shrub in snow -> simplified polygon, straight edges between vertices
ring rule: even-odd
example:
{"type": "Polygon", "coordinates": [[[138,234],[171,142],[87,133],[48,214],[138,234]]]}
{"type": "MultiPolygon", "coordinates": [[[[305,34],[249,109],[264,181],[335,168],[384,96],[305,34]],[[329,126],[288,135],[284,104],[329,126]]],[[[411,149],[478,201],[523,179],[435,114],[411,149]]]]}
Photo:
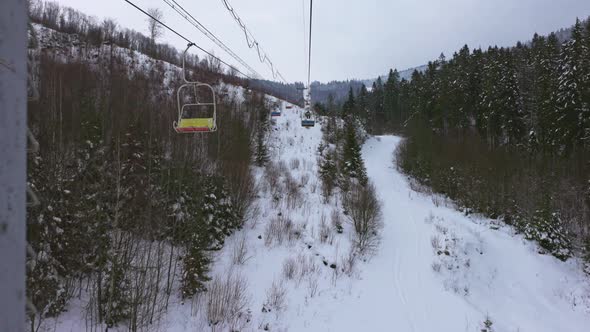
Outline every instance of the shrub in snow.
{"type": "Polygon", "coordinates": [[[355,271],[355,268],[357,260],[357,249],[352,246],[351,246],[348,252],[348,254],[344,256],[341,260],[341,262],[342,272],[351,277],[355,271]]]}
{"type": "Polygon", "coordinates": [[[232,250],[232,263],[236,265],[243,265],[249,258],[250,260],[250,256],[248,256],[248,248],[246,238],[245,236],[241,236],[238,241],[235,242],[233,247],[232,250]]]}
{"type": "Polygon", "coordinates": [[[326,221],[326,217],[322,214],[321,218],[319,235],[320,239],[319,239],[321,243],[331,242],[332,241],[328,241],[331,235],[331,230],[326,221]]]}
{"type": "Polygon", "coordinates": [[[299,185],[297,181],[296,181],[288,170],[284,175],[284,181],[287,197],[287,202],[290,208],[293,209],[300,203],[302,197],[299,185]]]}
{"type": "Polygon", "coordinates": [[[264,166],[269,159],[268,144],[267,135],[269,127],[268,114],[268,110],[262,107],[258,109],[259,125],[256,131],[256,140],[254,160],[257,166],[264,166]]]}
{"type": "Polygon", "coordinates": [[[265,246],[270,246],[274,243],[281,245],[285,242],[290,243],[297,237],[296,230],[292,221],[289,219],[281,215],[273,218],[271,220],[266,226],[264,235],[265,241],[265,246]]]}
{"type": "Polygon", "coordinates": [[[525,224],[522,228],[526,238],[530,240],[534,240],[538,242],[541,247],[549,253],[561,260],[565,261],[573,256],[572,249],[572,245],[567,236],[566,232],[562,226],[562,222],[558,213],[552,212],[546,209],[536,211],[530,223],[525,224]]]}
{"type": "Polygon", "coordinates": [[[306,187],[309,182],[310,177],[309,173],[306,173],[301,176],[300,187],[306,187]]]}
{"type": "Polygon", "coordinates": [[[297,283],[301,282],[305,278],[310,278],[319,273],[320,273],[320,267],[316,263],[315,257],[311,256],[307,256],[303,254],[299,254],[296,261],[297,263],[298,274],[297,277],[297,283]]]}
{"type": "Polygon", "coordinates": [[[291,257],[288,257],[283,263],[282,273],[284,277],[288,280],[292,280],[296,277],[297,271],[297,263],[295,259],[291,257]]]}
{"type": "Polygon", "coordinates": [[[431,238],[431,244],[435,252],[438,252],[442,248],[441,241],[440,237],[437,235],[433,235],[431,238]]]}
{"type": "Polygon", "coordinates": [[[365,185],[352,181],[350,189],[343,197],[343,205],[348,213],[348,217],[352,223],[355,231],[355,241],[357,246],[362,253],[374,250],[378,244],[379,236],[379,231],[382,226],[382,222],[381,205],[377,197],[374,185],[370,183],[365,185]]]}
{"type": "Polygon", "coordinates": [[[314,275],[310,275],[308,278],[308,285],[307,283],[308,289],[307,287],[308,292],[307,295],[311,298],[315,297],[317,295],[319,288],[319,284],[318,277],[314,275]]]}
{"type": "Polygon", "coordinates": [[[251,321],[251,313],[249,307],[249,298],[247,292],[248,285],[246,279],[237,274],[231,273],[227,273],[226,277],[216,276],[209,284],[206,301],[206,313],[208,322],[214,332],[215,330],[224,331],[232,331],[241,330],[251,321]]]}
{"type": "Polygon", "coordinates": [[[336,232],[340,234],[343,233],[343,227],[341,217],[339,212],[335,210],[333,210],[331,216],[331,221],[332,225],[336,231],[336,232]]]}
{"type": "Polygon", "coordinates": [[[100,310],[105,323],[110,327],[116,326],[118,322],[120,322],[129,318],[131,313],[131,300],[132,296],[131,291],[131,284],[126,275],[122,265],[118,262],[113,262],[107,271],[107,275],[102,286],[102,297],[100,300],[100,310]]]}
{"type": "Polygon", "coordinates": [[[266,300],[261,311],[265,312],[269,312],[273,311],[279,312],[285,309],[286,303],[286,297],[287,291],[282,282],[278,282],[274,280],[270,288],[266,292],[266,300]]]}
{"type": "Polygon", "coordinates": [[[493,322],[491,320],[489,316],[487,316],[485,321],[481,324],[480,331],[483,332],[492,332],[494,331],[492,327],[493,326],[493,322]]]}
{"type": "Polygon", "coordinates": [[[265,180],[268,186],[273,194],[280,190],[279,182],[280,178],[280,173],[278,167],[275,163],[271,162],[266,165],[264,175],[265,180]]]}
{"type": "Polygon", "coordinates": [[[442,266],[441,263],[437,262],[433,262],[431,266],[433,270],[434,271],[438,273],[439,272],[440,272],[442,266]]]}
{"type": "Polygon", "coordinates": [[[290,161],[290,168],[293,170],[298,170],[300,166],[300,159],[298,158],[292,158],[290,161]]]}

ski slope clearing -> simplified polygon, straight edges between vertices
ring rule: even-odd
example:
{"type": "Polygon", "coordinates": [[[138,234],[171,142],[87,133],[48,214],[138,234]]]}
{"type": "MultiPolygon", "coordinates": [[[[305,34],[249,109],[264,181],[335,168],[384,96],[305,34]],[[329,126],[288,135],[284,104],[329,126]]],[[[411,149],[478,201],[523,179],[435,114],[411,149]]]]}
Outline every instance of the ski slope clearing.
{"type": "Polygon", "coordinates": [[[487,220],[468,218],[450,208],[437,206],[437,200],[412,191],[406,178],[393,167],[391,156],[401,138],[385,136],[368,140],[363,149],[363,153],[369,177],[373,180],[383,203],[385,222],[382,245],[378,254],[362,268],[362,279],[353,285],[353,296],[342,301],[326,302],[327,314],[333,318],[324,323],[314,324],[314,331],[479,331],[484,327],[483,322],[489,317],[494,331],[588,331],[590,324],[590,288],[575,259],[564,263],[552,257],[537,254],[535,245],[517,236],[507,227],[502,227],[487,220]]]}
{"type": "MultiPolygon", "coordinates": [[[[441,206],[442,198],[420,194],[412,190],[406,177],[394,169],[391,157],[401,138],[388,136],[369,139],[362,150],[369,177],[374,182],[383,205],[384,223],[381,247],[375,257],[359,264],[352,274],[339,272],[349,250],[352,231],[346,223],[343,235],[328,231],[328,240],[322,239],[322,224],[326,216],[341,213],[337,199],[324,203],[319,193],[315,150],[322,137],[318,126],[307,131],[298,125],[300,109],[283,110],[283,115],[277,119],[270,140],[273,147],[271,159],[278,163],[301,159],[299,169],[292,166],[282,167],[284,173],[279,181],[284,181],[287,171],[297,181],[303,182],[301,203],[291,206],[283,197],[277,201],[271,188],[264,189],[265,176],[263,168],[258,170],[261,195],[258,201],[260,214],[249,227],[233,236],[218,257],[216,273],[220,275],[235,274],[248,281],[249,307],[249,321],[241,331],[482,331],[488,318],[492,326],[488,331],[560,331],[585,332],[590,324],[590,285],[574,259],[564,263],[552,257],[538,254],[536,246],[517,235],[509,228],[491,220],[466,217],[452,208],[441,206]],[[288,215],[300,236],[266,245],[269,226],[279,213],[288,215]],[[248,259],[243,265],[232,262],[236,248],[244,238],[248,246],[248,259]],[[294,276],[288,278],[284,268],[290,260],[295,261],[294,276]]],[[[180,310],[172,309],[170,324],[177,330],[210,330],[203,315],[190,310],[186,304],[180,310]]]]}
{"type": "MultiPolygon", "coordinates": [[[[357,269],[342,272],[351,248],[352,227],[346,224],[338,197],[326,202],[321,194],[321,182],[318,177],[317,149],[322,139],[321,125],[306,129],[301,126],[302,109],[296,106],[286,108],[287,103],[268,96],[269,103],[279,102],[282,109],[281,116],[272,118],[268,140],[269,152],[269,161],[265,167],[255,167],[258,196],[246,226],[226,240],[224,248],[215,254],[212,279],[225,280],[229,277],[243,282],[245,286],[243,309],[234,322],[224,322],[214,326],[209,325],[210,317],[206,307],[212,292],[208,292],[190,302],[182,304],[178,299],[170,308],[168,315],[160,325],[159,331],[230,331],[233,327],[238,331],[311,331],[318,322],[325,322],[329,327],[331,318],[335,313],[328,309],[342,298],[350,298],[352,282],[358,278],[357,269]],[[342,233],[337,233],[332,223],[335,218],[340,218],[344,224],[342,233]]],[[[226,307],[232,304],[224,303],[226,307]]]]}

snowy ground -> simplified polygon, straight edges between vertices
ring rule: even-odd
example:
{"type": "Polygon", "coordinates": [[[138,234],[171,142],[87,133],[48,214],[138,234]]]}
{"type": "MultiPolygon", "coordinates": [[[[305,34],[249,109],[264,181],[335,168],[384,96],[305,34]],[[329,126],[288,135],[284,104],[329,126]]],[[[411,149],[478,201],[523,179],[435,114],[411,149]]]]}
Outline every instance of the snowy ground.
{"type": "MultiPolygon", "coordinates": [[[[411,190],[406,177],[393,168],[392,156],[400,138],[388,136],[369,139],[362,150],[367,170],[383,202],[385,227],[379,253],[369,261],[358,264],[356,272],[348,274],[340,272],[349,250],[351,230],[347,224],[342,235],[330,230],[327,242],[320,235],[322,219],[331,219],[332,209],[341,212],[337,200],[324,204],[321,199],[317,175],[316,150],[321,140],[321,132],[318,126],[309,130],[299,127],[299,109],[283,110],[283,116],[277,118],[270,138],[273,148],[272,160],[283,163],[297,182],[308,176],[309,180],[301,186],[303,200],[295,207],[289,207],[284,198],[274,203],[271,191],[264,188],[258,201],[260,212],[256,224],[235,235],[221,254],[216,267],[216,273],[238,273],[248,281],[252,319],[243,330],[301,331],[481,331],[485,320],[489,318],[493,331],[548,332],[560,331],[583,332],[590,330],[590,285],[574,259],[564,263],[552,257],[537,254],[535,245],[514,234],[511,229],[486,219],[469,218],[450,208],[442,206],[440,198],[419,194],[411,190]],[[265,228],[278,213],[287,214],[301,231],[301,237],[282,244],[265,245],[265,228]],[[302,276],[289,280],[283,272],[284,261],[305,258],[313,267],[311,272],[301,272],[302,276]],[[238,242],[244,235],[249,245],[250,259],[243,265],[237,266],[231,262],[232,243],[238,242]],[[282,285],[286,296],[280,309],[264,313],[272,282],[282,285]],[[299,159],[301,164],[297,170],[290,165],[292,159],[299,159]],[[329,268],[336,263],[336,269],[329,268]]],[[[175,327],[178,331],[194,329],[196,317],[185,310],[185,314],[173,319],[188,322],[175,327]]],[[[260,182],[264,182],[263,170],[258,170],[260,182]]]]}
{"type": "MultiPolygon", "coordinates": [[[[321,184],[318,177],[317,148],[321,141],[322,134],[319,124],[312,128],[301,128],[301,109],[295,106],[288,110],[284,102],[281,116],[273,118],[269,137],[270,159],[279,176],[275,183],[269,183],[269,176],[263,168],[255,168],[259,194],[253,209],[254,213],[245,228],[228,239],[225,246],[217,256],[212,276],[236,275],[248,282],[250,321],[241,331],[308,331],[319,321],[329,322],[331,312],[324,306],[341,298],[350,297],[354,275],[341,272],[341,266],[349,252],[351,228],[345,224],[343,233],[337,233],[332,224],[332,219],[335,214],[345,223],[337,198],[325,203],[321,195],[321,184]],[[243,240],[247,243],[247,259],[244,264],[236,264],[233,260],[234,253],[243,240]],[[291,226],[279,226],[282,232],[292,234],[281,239],[272,236],[269,226],[279,220],[291,226]],[[272,286],[285,296],[282,301],[272,301],[272,286]],[[299,194],[289,194],[289,182],[297,188],[299,194]],[[292,274],[286,272],[287,266],[292,266],[292,274]]],[[[178,303],[170,311],[167,321],[162,324],[162,330],[185,331],[213,330],[206,324],[206,313],[195,310],[196,305],[178,303]]],[[[228,327],[218,327],[216,331],[226,331],[228,327]]]]}
{"type": "Polygon", "coordinates": [[[435,199],[413,192],[404,176],[393,168],[391,156],[400,139],[396,137],[377,137],[369,140],[362,149],[369,176],[374,182],[384,206],[385,225],[380,253],[362,268],[361,279],[353,285],[353,296],[331,304],[327,314],[332,318],[324,322],[318,321],[310,331],[480,331],[483,321],[489,316],[494,331],[590,331],[590,286],[574,260],[564,264],[553,257],[538,255],[534,245],[513,234],[507,227],[499,227],[488,220],[473,220],[449,208],[437,206],[435,199]]]}
{"type": "MultiPolygon", "coordinates": [[[[212,275],[223,277],[231,275],[247,282],[247,319],[241,321],[239,331],[407,331],[480,332],[487,317],[493,323],[492,330],[497,332],[590,331],[590,285],[574,259],[564,263],[552,257],[538,254],[536,246],[517,235],[509,228],[487,219],[467,217],[446,205],[443,198],[419,194],[412,190],[406,177],[393,168],[392,154],[400,141],[399,137],[386,136],[369,139],[363,148],[363,155],[370,179],[375,183],[378,194],[383,203],[384,225],[381,245],[376,256],[365,262],[358,262],[353,270],[345,271],[353,231],[342,214],[338,197],[324,203],[321,194],[321,184],[318,177],[317,148],[321,141],[321,126],[308,129],[300,127],[301,108],[286,109],[283,103],[282,116],[274,118],[269,139],[271,161],[278,174],[275,180],[263,169],[255,168],[259,194],[246,227],[229,238],[215,258],[212,275]],[[234,257],[243,240],[247,247],[243,262],[237,264],[234,257]],[[338,234],[332,224],[333,217],[344,221],[344,231],[338,234]],[[278,227],[290,235],[279,238],[272,232],[271,225],[278,227]],[[298,189],[298,194],[289,194],[289,187],[298,189]]],[[[167,316],[152,328],[158,331],[229,331],[228,326],[218,326],[213,330],[207,323],[206,296],[184,303],[173,297],[167,316]]],[[[58,331],[79,331],[85,329],[83,314],[77,308],[63,315],[52,328],[58,331]]]]}

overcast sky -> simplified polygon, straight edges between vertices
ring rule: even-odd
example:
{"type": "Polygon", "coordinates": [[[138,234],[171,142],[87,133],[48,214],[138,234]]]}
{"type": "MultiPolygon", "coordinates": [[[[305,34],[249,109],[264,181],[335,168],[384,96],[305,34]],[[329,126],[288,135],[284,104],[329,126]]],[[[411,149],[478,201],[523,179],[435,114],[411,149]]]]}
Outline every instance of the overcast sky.
{"type": "MultiPolygon", "coordinates": [[[[584,18],[590,16],[590,0],[356,0],[315,0],[314,5],[312,62],[312,80],[326,81],[356,78],[373,78],[393,68],[404,69],[421,65],[438,57],[441,52],[450,55],[466,43],[471,47],[504,46],[514,45],[517,41],[530,39],[535,32],[543,34],[572,25],[577,17],[584,18]]],[[[303,7],[305,2],[305,20],[309,25],[309,0],[228,0],[266,51],[278,69],[288,81],[303,81],[306,77],[306,56],[304,48],[303,7]]],[[[270,70],[259,62],[255,52],[248,47],[241,31],[220,0],[175,0],[267,79],[273,79],[270,70]]],[[[122,0],[56,0],[61,4],[75,8],[100,19],[108,17],[115,19],[119,25],[147,33],[145,17],[122,0]]],[[[162,0],[131,0],[142,8],[162,8],[165,22],[206,49],[212,50],[223,59],[239,67],[232,59],[176,13],[162,0]]],[[[160,40],[182,49],[186,43],[167,31],[160,40]]]]}

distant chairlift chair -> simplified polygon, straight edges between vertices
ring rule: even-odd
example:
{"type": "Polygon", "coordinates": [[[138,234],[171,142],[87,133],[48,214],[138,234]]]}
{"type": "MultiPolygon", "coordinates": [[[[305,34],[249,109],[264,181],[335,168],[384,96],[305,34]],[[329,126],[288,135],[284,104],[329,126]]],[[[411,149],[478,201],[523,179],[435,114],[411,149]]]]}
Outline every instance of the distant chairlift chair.
{"type": "Polygon", "coordinates": [[[304,117],[301,122],[302,127],[308,128],[316,126],[315,125],[315,121],[312,117],[311,111],[307,110],[306,111],[304,114],[304,117]]]}
{"type": "Polygon", "coordinates": [[[177,93],[178,120],[173,123],[174,130],[178,133],[206,133],[217,131],[216,112],[216,97],[215,92],[211,85],[204,83],[189,81],[186,77],[185,61],[187,53],[190,47],[195,45],[190,42],[183,54],[183,79],[185,83],[178,88],[177,93]],[[202,101],[199,97],[199,91],[201,95],[210,96],[210,101],[202,101]],[[204,113],[211,117],[205,117],[199,115],[204,113]]]}

